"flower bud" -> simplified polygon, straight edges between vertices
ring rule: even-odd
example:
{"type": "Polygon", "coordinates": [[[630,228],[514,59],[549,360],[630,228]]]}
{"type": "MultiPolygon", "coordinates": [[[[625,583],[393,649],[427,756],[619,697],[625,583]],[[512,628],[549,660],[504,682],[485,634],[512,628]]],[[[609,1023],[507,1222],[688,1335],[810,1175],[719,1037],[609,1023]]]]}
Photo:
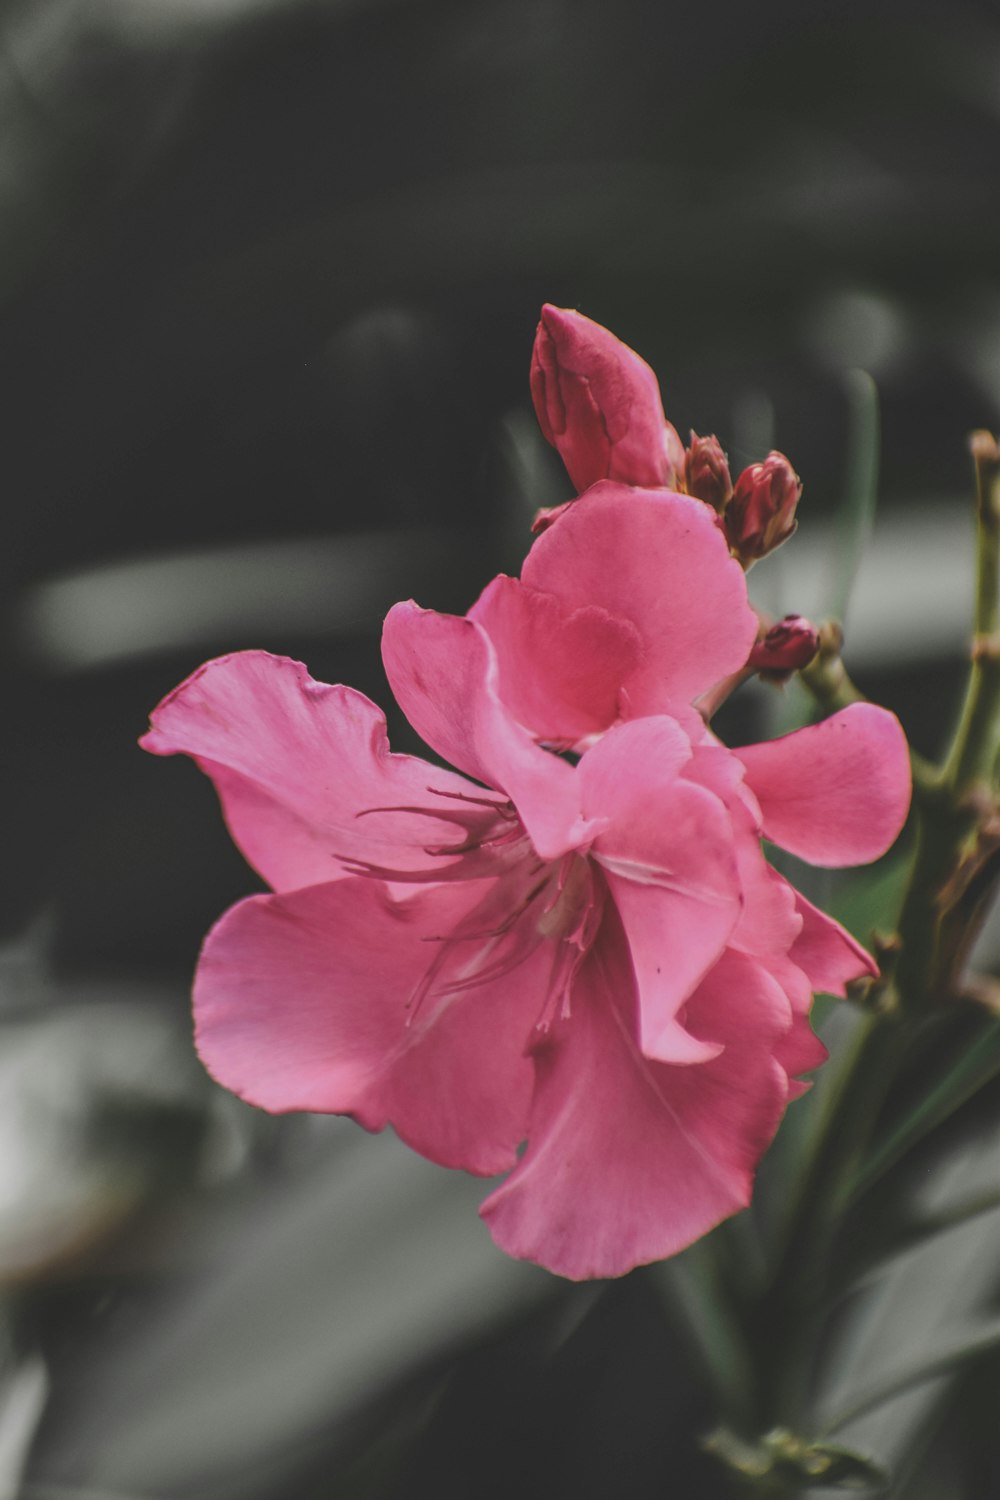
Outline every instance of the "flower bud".
{"type": "Polygon", "coordinates": [[[763,462],[751,465],[740,474],[725,513],[725,529],[731,548],[745,567],[771,552],[791,535],[797,524],[795,515],[802,488],[801,482],[784,455],[772,451],[763,462]]]}
{"type": "Polygon", "coordinates": [[[678,488],[684,472],[684,450],[677,433],[664,417],[657,380],[652,370],[635,352],[600,325],[574,311],[544,305],[536,336],[530,372],[532,394],[539,422],[546,439],[558,449],[578,494],[603,478],[634,486],[678,488]]]}
{"type": "Polygon", "coordinates": [[[751,651],[748,665],[767,675],[784,676],[807,665],[815,656],[819,648],[819,632],[811,622],[799,615],[787,615],[771,627],[751,651]]]}
{"type": "Polygon", "coordinates": [[[687,493],[709,504],[718,512],[722,512],[734,493],[726,454],[715,436],[700,437],[692,430],[690,443],[685,456],[685,473],[687,493]]]}

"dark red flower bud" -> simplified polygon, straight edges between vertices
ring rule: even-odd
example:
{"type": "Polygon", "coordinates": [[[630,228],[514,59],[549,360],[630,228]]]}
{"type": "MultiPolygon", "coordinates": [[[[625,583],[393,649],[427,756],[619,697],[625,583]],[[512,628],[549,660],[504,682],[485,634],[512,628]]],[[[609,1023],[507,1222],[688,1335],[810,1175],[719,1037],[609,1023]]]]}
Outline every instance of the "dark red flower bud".
{"type": "Polygon", "coordinates": [[[768,674],[786,674],[806,666],[815,656],[819,647],[819,632],[810,621],[800,615],[788,615],[772,626],[751,651],[748,664],[759,671],[768,674]]]}
{"type": "Polygon", "coordinates": [[[692,430],[690,437],[690,443],[685,455],[685,473],[686,487],[689,494],[704,501],[721,513],[734,493],[726,454],[715,436],[700,437],[692,430]]]}
{"type": "Polygon", "coordinates": [[[803,486],[786,457],[778,452],[771,452],[763,462],[751,465],[740,474],[725,513],[725,529],[731,548],[745,567],[771,552],[791,535],[796,527],[796,511],[803,486]]]}

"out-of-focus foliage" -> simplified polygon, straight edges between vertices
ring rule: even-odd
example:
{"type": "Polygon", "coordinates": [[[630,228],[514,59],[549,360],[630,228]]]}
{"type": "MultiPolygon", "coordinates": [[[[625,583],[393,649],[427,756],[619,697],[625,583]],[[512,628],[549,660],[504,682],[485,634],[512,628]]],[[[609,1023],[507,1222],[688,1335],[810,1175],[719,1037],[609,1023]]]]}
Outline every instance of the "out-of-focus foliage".
{"type": "MultiPolygon", "coordinates": [[[[32,1500],[193,1497],[651,1496],[721,1497],[726,1480],[696,1442],[716,1421],[705,1383],[737,1357],[718,1299],[709,1330],[690,1315],[732,1256],[748,1275],[779,1214],[782,1172],[800,1160],[834,1074],[792,1110],[752,1212],[689,1257],[606,1288],[571,1288],[498,1257],[473,1213],[481,1185],[447,1176],[345,1125],[267,1120],[221,1101],[189,1054],[186,986],[200,937],[223,905],[254,888],[196,775],[152,765],[133,749],[147,707],[206,655],[250,645],[306,656],[316,676],[384,693],[377,653],[378,618],[396,595],[463,609],[498,568],[518,566],[534,509],[565,499],[564,479],[530,419],[526,362],[540,302],[576,305],[616,329],[657,368],[678,430],[717,431],[737,468],[779,445],[806,481],[797,537],[753,576],[773,611],[813,613],[846,586],[855,558],[832,567],[844,486],[859,500],[855,367],[875,378],[881,417],[881,508],[850,598],[846,659],[864,690],[899,711],[920,750],[936,750],[958,695],[972,570],[964,434],[1000,423],[1000,22],[989,4],[667,5],[642,0],[247,0],[10,0],[0,16],[0,360],[3,377],[4,930],[11,941],[46,912],[52,973],[7,963],[0,1037],[0,1259],[5,1276],[0,1491],[32,1500]]],[[[919,1134],[933,1056],[956,1055],[985,1016],[945,1016],[904,1074],[883,1124],[887,1172],[865,1195],[870,1234],[843,1249],[859,1288],[832,1316],[813,1406],[832,1422],[866,1389],[984,1330],[996,1295],[994,1210],[930,1231],[996,1185],[995,1096],[966,1089],[919,1134]]],[[[893,1500],[980,1500],[999,1486],[990,1401],[998,1356],[986,1354],[960,1381],[915,1387],[830,1439],[901,1467],[893,1500]]],[[[863,937],[892,918],[896,866],[823,889],[863,937]]],[[[776,700],[747,693],[725,723],[734,740],[758,738],[776,700]]],[[[827,1018],[839,1048],[850,1021],[842,1007],[827,1018]]],[[[868,512],[859,502],[849,536],[865,537],[868,512]]],[[[1000,946],[986,931],[981,962],[995,964],[1000,946]]]]}

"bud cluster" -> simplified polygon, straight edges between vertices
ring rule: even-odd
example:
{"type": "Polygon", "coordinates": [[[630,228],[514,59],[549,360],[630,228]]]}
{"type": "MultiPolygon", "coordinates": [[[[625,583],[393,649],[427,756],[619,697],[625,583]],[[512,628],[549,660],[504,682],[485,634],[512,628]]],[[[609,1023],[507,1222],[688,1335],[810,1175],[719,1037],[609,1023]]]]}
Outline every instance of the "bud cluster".
{"type": "MultiPolygon", "coordinates": [[[[531,389],[543,435],[558,449],[578,494],[604,479],[642,488],[663,488],[697,497],[716,511],[732,552],[745,569],[780,545],[794,532],[801,484],[787,457],[776,451],[742,471],[733,484],[727,457],[717,437],[692,434],[686,449],[674,427],[665,417],[655,374],[641,357],[602,326],[574,311],[545,305],[537,331],[531,367],[531,389]]],[[[546,530],[566,507],[539,512],[533,530],[546,530]]]]}
{"type": "Polygon", "coordinates": [[[719,515],[732,552],[745,568],[774,550],[796,530],[796,513],[802,486],[788,459],[776,450],[769,453],[766,459],[743,470],[733,485],[725,452],[716,436],[699,437],[693,430],[685,454],[683,486],[687,493],[711,505],[719,515]]]}

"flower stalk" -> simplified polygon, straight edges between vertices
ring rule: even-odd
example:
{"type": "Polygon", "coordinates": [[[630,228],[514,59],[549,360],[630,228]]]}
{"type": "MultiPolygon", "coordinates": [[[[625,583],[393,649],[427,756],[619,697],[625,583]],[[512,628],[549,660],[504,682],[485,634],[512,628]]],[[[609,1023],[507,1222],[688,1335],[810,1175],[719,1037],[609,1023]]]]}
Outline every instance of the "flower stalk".
{"type": "Polygon", "coordinates": [[[996,854],[996,771],[1000,732],[1000,447],[990,433],[976,432],[970,442],[975,469],[977,530],[974,629],[967,691],[952,744],[939,771],[925,789],[912,876],[898,921],[899,957],[892,980],[892,1001],[914,1015],[957,993],[968,948],[1000,874],[996,854]]]}
{"type": "MultiPolygon", "coordinates": [[[[976,474],[977,554],[974,630],[967,693],[951,746],[940,767],[913,757],[917,847],[895,934],[879,942],[880,978],[856,991],[866,1006],[789,1198],[790,1205],[760,1298],[751,1313],[757,1333],[750,1341],[762,1350],[760,1430],[777,1421],[798,1424],[807,1418],[804,1395],[810,1363],[836,1283],[836,1244],[845,1219],[879,1154],[871,1151],[887,1096],[903,1065],[915,1028],[923,1025],[931,1007],[969,992],[961,974],[973,939],[1000,877],[1000,826],[996,798],[997,759],[1000,746],[1000,445],[987,433],[975,433],[971,445],[976,474]]],[[[835,621],[821,627],[819,651],[798,675],[821,708],[829,714],[863,699],[841,660],[842,633],[835,621]]],[[[859,1410],[889,1397],[895,1387],[860,1404],[859,1410]]]]}

